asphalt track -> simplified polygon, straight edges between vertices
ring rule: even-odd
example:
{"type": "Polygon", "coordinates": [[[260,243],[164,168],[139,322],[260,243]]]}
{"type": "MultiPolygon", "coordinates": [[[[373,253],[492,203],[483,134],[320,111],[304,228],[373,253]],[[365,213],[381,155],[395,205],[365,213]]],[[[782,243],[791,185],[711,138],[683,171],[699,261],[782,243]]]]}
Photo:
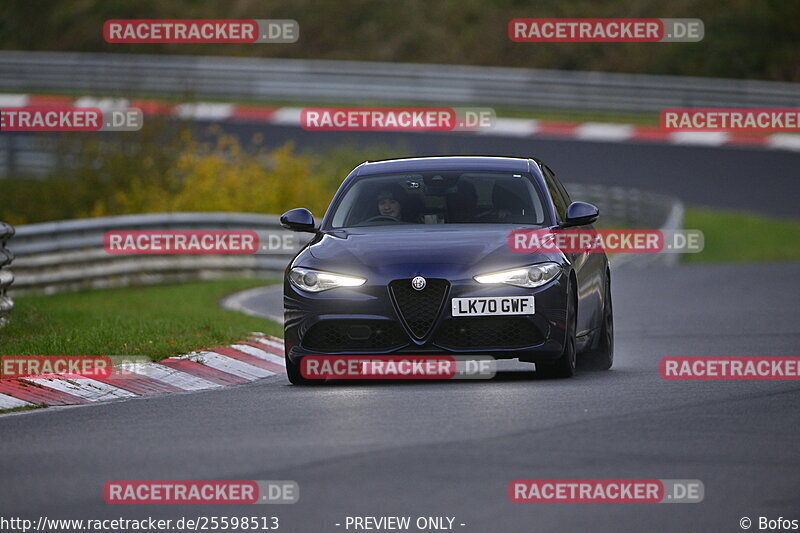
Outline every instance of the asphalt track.
{"type": "MultiPolygon", "coordinates": [[[[508,137],[471,134],[364,132],[309,132],[295,126],[268,125],[242,122],[225,124],[224,129],[247,143],[258,133],[266,146],[278,146],[291,140],[298,149],[317,152],[329,147],[345,145],[358,148],[377,147],[397,157],[435,155],[485,155],[537,157],[545,161],[564,182],[592,183],[633,187],[675,195],[688,204],[758,212],[781,217],[800,217],[800,152],[734,147],[719,147],[638,142],[603,142],[537,137],[508,137]]],[[[204,131],[210,123],[199,121],[204,131]]]]}
{"type": "MultiPolygon", "coordinates": [[[[319,388],[292,388],[283,376],[232,388],[70,408],[53,408],[0,418],[0,505],[4,516],[79,518],[279,515],[283,531],[313,532],[342,531],[345,515],[456,516],[456,530],[481,532],[692,531],[737,531],[740,517],[800,518],[800,455],[797,451],[800,389],[798,382],[667,382],[658,377],[658,361],[665,355],[797,355],[800,327],[796,317],[800,263],[754,265],[619,268],[613,283],[617,324],[617,361],[612,372],[580,371],[574,379],[544,381],[518,364],[489,382],[333,384],[319,388]],[[110,506],[102,501],[103,484],[116,479],[292,479],[300,483],[300,502],[289,506],[110,506]],[[506,494],[509,481],[520,478],[623,478],[700,479],[705,485],[705,501],[697,504],[512,504],[506,494]]],[[[281,300],[274,294],[249,304],[272,313],[281,300]]]]}
{"type": "MultiPolygon", "coordinates": [[[[797,444],[800,421],[800,382],[666,382],[658,376],[658,361],[667,355],[796,356],[800,338],[797,303],[800,292],[800,262],[637,268],[625,265],[614,273],[617,354],[612,372],[580,371],[573,380],[539,380],[525,365],[511,364],[492,381],[334,384],[318,388],[292,388],[283,376],[230,388],[68,408],[52,408],[0,417],[0,517],[118,518],[279,515],[282,531],[315,532],[342,531],[346,515],[455,516],[456,531],[495,532],[741,531],[738,520],[747,515],[757,524],[759,516],[800,519],[800,455],[797,444]],[[112,479],[215,479],[296,480],[300,486],[300,502],[287,506],[111,506],[103,502],[103,484],[112,479]],[[594,478],[700,479],[705,485],[705,500],[698,504],[512,504],[506,495],[509,481],[521,478],[589,479],[594,478]]],[[[593,181],[634,186],[676,194],[688,203],[752,209],[796,217],[798,154],[771,151],[478,137],[455,138],[443,135],[412,135],[403,138],[411,153],[464,152],[539,155],[569,181],[593,181]]],[[[272,144],[294,137],[300,147],[310,147],[322,137],[288,128],[260,127],[272,144]]],[[[280,313],[280,300],[274,293],[246,304],[268,314],[280,313]]],[[[359,142],[384,143],[393,136],[325,136],[325,143],[355,138],[359,142]]],[[[253,133],[241,125],[238,134],[253,133]]]]}

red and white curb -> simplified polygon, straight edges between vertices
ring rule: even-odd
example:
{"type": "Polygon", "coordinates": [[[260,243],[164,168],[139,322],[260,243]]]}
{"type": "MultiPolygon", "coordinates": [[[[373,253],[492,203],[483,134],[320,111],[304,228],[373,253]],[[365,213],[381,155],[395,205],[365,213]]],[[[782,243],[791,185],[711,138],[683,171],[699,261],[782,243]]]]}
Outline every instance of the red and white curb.
{"type": "MultiPolygon", "coordinates": [[[[795,151],[800,151],[800,134],[790,133],[759,134],[716,132],[667,132],[656,126],[641,126],[624,124],[591,122],[567,122],[514,118],[497,118],[493,128],[472,132],[483,135],[522,137],[565,138],[590,141],[663,143],[677,145],[716,146],[742,146],[795,151]]],[[[94,107],[105,110],[133,107],[141,109],[145,115],[161,115],[193,120],[257,122],[277,125],[300,126],[301,107],[274,107],[212,102],[201,102],[178,104],[164,101],[111,98],[85,97],[78,98],[54,95],[0,94],[0,107],[48,106],[69,107],[94,107]]]]}
{"type": "Polygon", "coordinates": [[[67,405],[82,404],[177,392],[196,391],[240,384],[285,373],[284,351],[283,340],[276,337],[259,335],[233,345],[204,350],[147,364],[121,365],[118,370],[127,373],[124,377],[93,379],[63,373],[57,378],[28,378],[8,380],[0,380],[0,410],[41,405],[67,405]]]}

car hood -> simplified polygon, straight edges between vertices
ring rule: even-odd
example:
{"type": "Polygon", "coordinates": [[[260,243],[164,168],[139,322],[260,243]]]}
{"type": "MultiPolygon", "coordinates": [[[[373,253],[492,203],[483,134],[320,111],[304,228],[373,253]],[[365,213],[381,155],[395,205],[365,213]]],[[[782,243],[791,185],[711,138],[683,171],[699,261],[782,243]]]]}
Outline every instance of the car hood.
{"type": "Polygon", "coordinates": [[[518,253],[510,250],[508,244],[509,235],[513,229],[530,229],[530,226],[494,225],[460,225],[452,227],[433,228],[416,226],[412,229],[393,227],[378,227],[338,230],[326,233],[305,251],[318,260],[314,266],[347,267],[362,267],[373,271],[404,265],[453,265],[445,270],[474,269],[471,267],[505,268],[547,260],[564,261],[564,256],[559,253],[518,253]]]}

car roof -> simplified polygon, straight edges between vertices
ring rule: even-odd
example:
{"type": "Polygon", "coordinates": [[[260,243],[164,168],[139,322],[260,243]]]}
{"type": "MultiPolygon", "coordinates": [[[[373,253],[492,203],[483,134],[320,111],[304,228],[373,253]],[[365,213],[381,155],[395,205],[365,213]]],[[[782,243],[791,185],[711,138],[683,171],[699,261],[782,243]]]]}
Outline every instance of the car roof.
{"type": "Polygon", "coordinates": [[[530,158],[499,157],[483,156],[439,156],[437,157],[426,157],[395,159],[362,163],[357,169],[356,175],[360,176],[398,172],[418,172],[456,170],[461,171],[480,170],[525,172],[529,171],[530,158]]]}

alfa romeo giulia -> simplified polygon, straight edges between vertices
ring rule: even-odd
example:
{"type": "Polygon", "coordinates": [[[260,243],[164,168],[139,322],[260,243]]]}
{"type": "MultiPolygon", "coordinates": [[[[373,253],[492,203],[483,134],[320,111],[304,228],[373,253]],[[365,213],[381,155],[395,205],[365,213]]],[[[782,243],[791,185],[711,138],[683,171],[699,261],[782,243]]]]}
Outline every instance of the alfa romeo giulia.
{"type": "Polygon", "coordinates": [[[536,363],[536,373],[550,377],[572,377],[578,355],[588,358],[593,366],[606,369],[613,364],[613,319],[610,269],[605,253],[572,253],[554,249],[522,254],[508,246],[511,231],[592,227],[599,214],[598,207],[572,199],[550,169],[538,159],[499,157],[426,157],[362,163],[344,179],[319,226],[306,208],[288,210],[280,219],[283,228],[315,234],[285,269],[284,296],[286,370],[292,384],[312,384],[300,371],[300,361],[308,355],[478,355],[536,363]]]}

